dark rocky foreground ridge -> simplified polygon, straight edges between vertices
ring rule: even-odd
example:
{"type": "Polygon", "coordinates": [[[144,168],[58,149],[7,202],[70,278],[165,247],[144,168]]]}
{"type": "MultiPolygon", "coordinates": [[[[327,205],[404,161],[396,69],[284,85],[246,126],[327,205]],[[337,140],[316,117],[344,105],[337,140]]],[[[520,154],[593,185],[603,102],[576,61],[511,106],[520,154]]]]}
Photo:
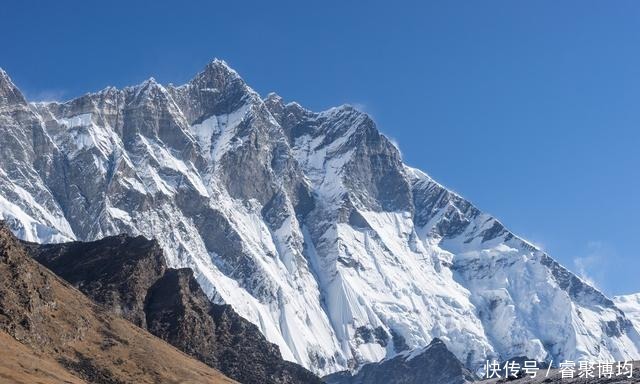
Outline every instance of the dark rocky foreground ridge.
{"type": "Polygon", "coordinates": [[[175,347],[240,382],[248,384],[268,384],[321,383],[320,379],[299,365],[283,360],[277,346],[267,341],[256,326],[240,317],[230,306],[213,304],[203,292],[190,269],[167,269],[162,250],[156,241],[148,240],[141,236],[135,238],[122,235],[87,243],[79,242],[43,245],[23,243],[34,258],[63,278],[110,312],[121,316],[171,344],[175,347]]]}
{"type": "Polygon", "coordinates": [[[0,223],[0,383],[7,384],[21,383],[28,384],[89,383],[93,384],[164,383],[234,383],[218,371],[192,358],[144,330],[105,310],[30,257],[22,244],[1,221],[0,223]]]}
{"type": "Polygon", "coordinates": [[[475,376],[463,366],[461,362],[449,351],[444,343],[438,339],[434,339],[429,345],[422,350],[409,353],[401,354],[393,358],[377,363],[366,364],[354,375],[348,372],[342,372],[330,375],[324,378],[325,383],[330,384],[464,384],[476,380],[475,376]]]}

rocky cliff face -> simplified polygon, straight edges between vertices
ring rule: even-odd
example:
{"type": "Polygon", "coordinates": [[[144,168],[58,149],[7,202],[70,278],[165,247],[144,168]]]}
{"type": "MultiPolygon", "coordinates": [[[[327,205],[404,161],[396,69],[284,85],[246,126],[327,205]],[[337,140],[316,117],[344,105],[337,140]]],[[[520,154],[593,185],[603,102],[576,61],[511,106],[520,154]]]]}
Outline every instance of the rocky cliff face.
{"type": "Polygon", "coordinates": [[[222,372],[230,378],[246,384],[309,384],[321,382],[315,375],[296,364],[282,360],[279,348],[267,341],[256,326],[242,318],[228,305],[214,305],[203,292],[190,269],[168,269],[163,254],[156,241],[147,240],[141,236],[134,238],[121,235],[86,243],[81,242],[41,245],[30,243],[24,244],[30,255],[112,313],[120,315],[191,356],[222,372]]]}
{"type": "Polygon", "coordinates": [[[103,384],[188,382],[193,383],[236,383],[217,371],[175,349],[168,344],[126,321],[105,311],[61,279],[29,257],[25,249],[4,224],[0,221],[0,338],[3,342],[0,351],[0,380],[4,383],[59,383],[63,382],[103,384]],[[18,355],[26,360],[16,361],[18,355]]]}
{"type": "Polygon", "coordinates": [[[142,328],[148,328],[145,312],[145,299],[149,289],[167,270],[162,251],[156,242],[148,240],[141,236],[133,238],[124,235],[120,235],[93,242],[77,242],[43,245],[35,243],[23,243],[24,247],[36,260],[73,285],[86,295],[112,313],[123,317],[142,328]]]}
{"type": "Polygon", "coordinates": [[[21,238],[33,241],[92,240],[121,233],[158,239],[170,268],[190,267],[204,292],[217,303],[229,304],[281,349],[283,357],[324,375],[427,346],[433,338],[440,338],[459,359],[476,370],[488,357],[502,360],[523,355],[541,361],[585,358],[622,360],[639,356],[640,337],[623,312],[612,301],[554,261],[550,256],[510,232],[501,223],[417,170],[404,165],[397,149],[377,129],[370,117],[347,105],[316,113],[272,94],[263,99],[223,62],[213,61],[189,83],[178,87],[160,85],[152,79],[137,86],[123,89],[108,88],[67,102],[28,104],[5,74],[1,77],[0,130],[0,212],[21,238]]]}

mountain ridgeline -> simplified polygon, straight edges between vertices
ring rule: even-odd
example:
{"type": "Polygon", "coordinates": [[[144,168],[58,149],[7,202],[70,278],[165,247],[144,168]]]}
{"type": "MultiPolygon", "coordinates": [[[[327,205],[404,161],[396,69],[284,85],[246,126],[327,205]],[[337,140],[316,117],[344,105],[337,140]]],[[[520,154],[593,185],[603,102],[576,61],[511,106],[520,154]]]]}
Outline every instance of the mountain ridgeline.
{"type": "MultiPolygon", "coordinates": [[[[122,89],[112,87],[65,102],[29,103],[5,73],[0,70],[0,214],[18,237],[29,242],[54,243],[72,240],[92,241],[119,234],[152,238],[165,253],[147,263],[108,273],[137,276],[135,280],[79,280],[74,283],[86,294],[190,354],[208,356],[208,364],[223,369],[217,347],[227,325],[234,323],[235,312],[257,327],[242,326],[247,339],[258,340],[255,329],[279,347],[282,357],[321,375],[367,367],[366,363],[391,360],[425,348],[437,337],[467,367],[477,371],[487,359],[507,360],[518,355],[537,360],[620,360],[640,358],[640,335],[631,320],[614,302],[556,262],[543,251],[509,231],[503,224],[418,170],[404,164],[396,147],[378,131],[371,117],[347,105],[316,113],[271,93],[262,99],[225,63],[216,59],[184,86],[162,85],[151,79],[139,85],[122,89]],[[199,337],[189,338],[189,327],[173,316],[179,307],[190,317],[195,312],[206,314],[192,325],[199,337]]],[[[55,260],[79,245],[63,245],[60,252],[53,246],[42,246],[35,258],[70,278],[94,277],[95,269],[55,260]]],[[[123,266],[132,257],[121,254],[123,266]]]]}

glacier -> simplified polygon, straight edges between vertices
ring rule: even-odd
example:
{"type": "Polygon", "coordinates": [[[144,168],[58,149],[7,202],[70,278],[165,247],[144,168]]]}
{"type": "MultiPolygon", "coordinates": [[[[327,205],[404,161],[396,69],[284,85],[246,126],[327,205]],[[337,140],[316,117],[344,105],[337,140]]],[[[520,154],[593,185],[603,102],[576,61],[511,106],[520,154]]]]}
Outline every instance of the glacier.
{"type": "Polygon", "coordinates": [[[65,102],[29,103],[4,71],[0,71],[0,216],[21,239],[40,242],[87,241],[121,233],[157,238],[171,268],[190,267],[207,294],[216,302],[231,304],[238,313],[258,326],[268,339],[279,346],[284,357],[323,375],[342,370],[356,370],[365,364],[423,348],[437,337],[468,367],[477,371],[487,360],[524,356],[542,361],[640,359],[640,335],[632,322],[637,320],[638,301],[613,301],[561,265],[539,248],[509,231],[503,224],[419,170],[404,164],[396,146],[378,130],[370,116],[347,105],[316,113],[272,93],[263,98],[223,61],[216,59],[184,86],[164,86],[151,79],[137,86],[118,89],[112,87],[65,102]]]}

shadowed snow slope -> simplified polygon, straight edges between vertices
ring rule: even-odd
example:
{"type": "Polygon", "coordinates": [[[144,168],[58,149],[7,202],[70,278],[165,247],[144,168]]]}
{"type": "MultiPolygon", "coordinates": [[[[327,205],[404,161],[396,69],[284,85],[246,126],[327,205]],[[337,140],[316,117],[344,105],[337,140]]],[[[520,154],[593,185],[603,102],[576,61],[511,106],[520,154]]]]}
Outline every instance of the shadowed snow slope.
{"type": "Polygon", "coordinates": [[[171,268],[191,267],[206,294],[216,302],[230,304],[241,315],[258,326],[269,340],[279,345],[284,358],[295,361],[321,375],[353,368],[428,345],[437,336],[467,366],[477,370],[488,357],[503,360],[522,355],[539,360],[591,358],[621,360],[639,357],[640,336],[623,312],[608,298],[554,261],[547,254],[508,231],[502,224],[421,172],[404,165],[395,146],[379,132],[370,117],[347,105],[316,113],[272,94],[263,99],[223,62],[216,59],[191,81],[179,87],[163,86],[151,79],[138,86],[122,89],[109,88],[66,102],[28,104],[4,72],[0,78],[0,214],[20,238],[33,241],[92,240],[119,233],[157,238],[171,268]]]}
{"type": "Polygon", "coordinates": [[[619,296],[614,297],[613,300],[617,306],[619,308],[624,312],[627,317],[633,324],[640,333],[640,292],[635,294],[619,296]]]}

